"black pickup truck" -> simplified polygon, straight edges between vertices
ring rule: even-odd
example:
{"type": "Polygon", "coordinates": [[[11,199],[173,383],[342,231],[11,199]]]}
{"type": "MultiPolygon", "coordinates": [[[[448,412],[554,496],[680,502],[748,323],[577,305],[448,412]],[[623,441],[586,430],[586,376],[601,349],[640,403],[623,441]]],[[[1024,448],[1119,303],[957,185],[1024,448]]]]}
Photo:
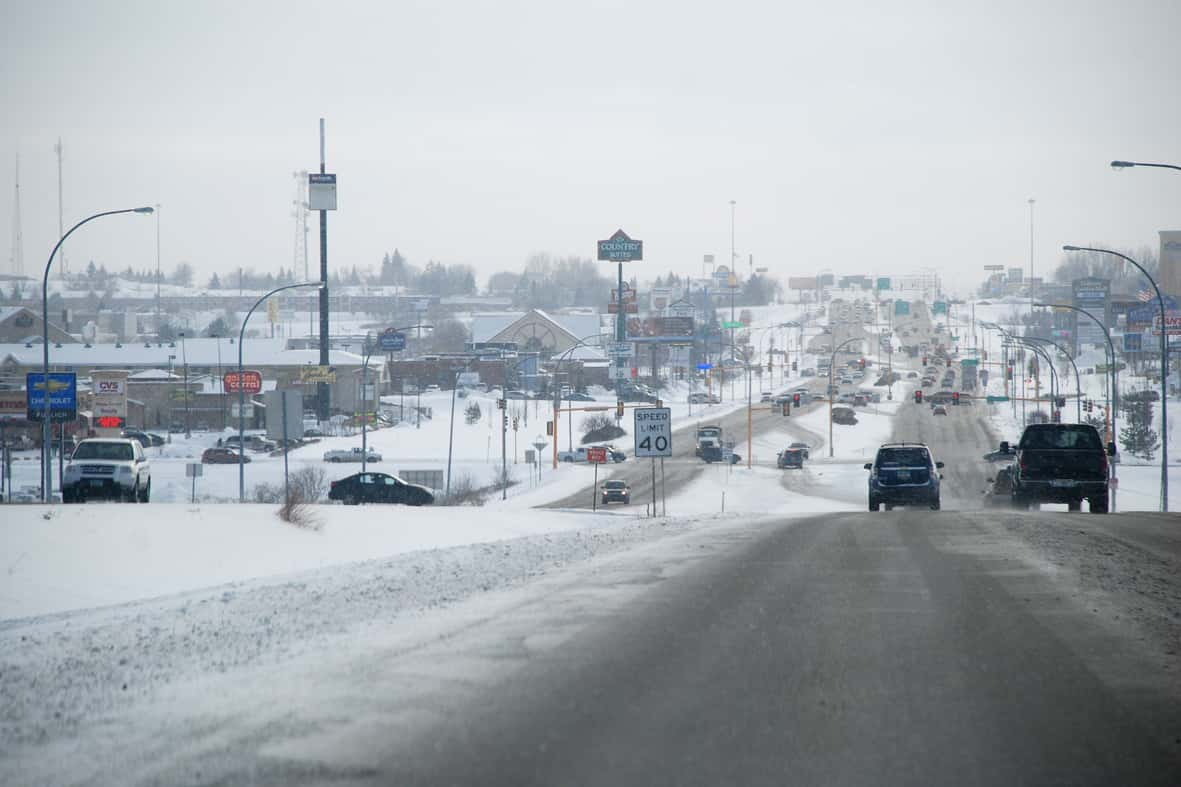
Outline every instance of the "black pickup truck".
{"type": "Polygon", "coordinates": [[[1015,448],[1003,441],[1000,445],[1000,452],[1016,455],[1011,472],[1012,503],[1017,507],[1026,509],[1041,503],[1066,503],[1070,511],[1081,511],[1081,500],[1087,499],[1091,513],[1108,513],[1108,456],[1115,454],[1115,444],[1104,446],[1096,429],[1089,424],[1028,424],[1015,448]]]}

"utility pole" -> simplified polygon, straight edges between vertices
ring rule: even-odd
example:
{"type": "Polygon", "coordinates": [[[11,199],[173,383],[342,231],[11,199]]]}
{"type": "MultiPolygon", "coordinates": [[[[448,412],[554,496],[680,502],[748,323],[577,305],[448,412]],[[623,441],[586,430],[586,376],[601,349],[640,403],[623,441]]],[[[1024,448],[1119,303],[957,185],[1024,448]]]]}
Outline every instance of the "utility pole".
{"type": "MultiPolygon", "coordinates": [[[[322,207],[319,211],[320,251],[320,275],[321,287],[319,291],[319,364],[325,367],[329,365],[329,314],[327,238],[327,209],[322,207]]],[[[318,414],[321,421],[329,420],[330,391],[327,383],[321,381],[317,384],[318,404],[318,414]]],[[[319,124],[320,156],[320,175],[326,174],[325,155],[325,119],[320,117],[319,124]]]]}
{"type": "Polygon", "coordinates": [[[160,342],[161,312],[161,235],[160,222],[161,204],[155,204],[156,226],[156,301],[155,305],[156,309],[156,325],[157,341],[160,342]]]}
{"type": "Polygon", "coordinates": [[[1035,297],[1034,288],[1034,210],[1035,198],[1028,198],[1030,221],[1030,279],[1029,286],[1030,308],[1030,325],[1032,329],[1035,297]]]}

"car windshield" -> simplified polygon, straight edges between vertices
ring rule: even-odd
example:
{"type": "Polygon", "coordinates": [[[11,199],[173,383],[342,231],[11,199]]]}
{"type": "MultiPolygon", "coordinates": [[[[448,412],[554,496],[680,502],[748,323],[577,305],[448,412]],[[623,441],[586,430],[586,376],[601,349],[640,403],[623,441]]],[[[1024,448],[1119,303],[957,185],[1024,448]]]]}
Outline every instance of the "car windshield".
{"type": "Polygon", "coordinates": [[[1102,443],[1095,429],[1090,427],[1062,425],[1048,425],[1027,428],[1020,442],[1020,449],[1069,449],[1102,450],[1102,443]]]}
{"type": "Polygon", "coordinates": [[[78,446],[73,455],[72,460],[131,461],[134,457],[134,450],[130,443],[84,442],[78,446]]]}
{"type": "Polygon", "coordinates": [[[880,450],[878,457],[878,467],[919,466],[926,466],[928,462],[928,455],[926,450],[922,448],[893,448],[880,450]]]}
{"type": "Polygon", "coordinates": [[[606,481],[605,486],[607,489],[620,490],[626,488],[626,482],[616,480],[606,481]]]}

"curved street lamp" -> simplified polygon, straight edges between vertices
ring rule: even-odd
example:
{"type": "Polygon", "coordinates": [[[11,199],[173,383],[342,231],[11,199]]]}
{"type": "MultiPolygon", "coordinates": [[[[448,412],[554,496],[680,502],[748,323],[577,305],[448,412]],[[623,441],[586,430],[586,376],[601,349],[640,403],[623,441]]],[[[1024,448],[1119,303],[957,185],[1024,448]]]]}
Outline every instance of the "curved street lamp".
{"type": "Polygon", "coordinates": [[[1111,419],[1111,441],[1116,442],[1116,412],[1118,408],[1118,380],[1114,344],[1107,328],[1102,321],[1086,310],[1072,305],[1064,304],[1056,304],[1036,303],[1034,308],[1062,308],[1071,310],[1084,315],[1093,321],[1103,333],[1107,344],[1109,360],[1109,371],[1107,403],[1111,419]]]}
{"type": "MultiPolygon", "coordinates": [[[[553,419],[554,427],[552,455],[552,469],[558,469],[558,419],[561,399],[558,381],[562,364],[569,359],[570,354],[580,347],[587,346],[591,339],[614,336],[616,334],[609,332],[600,332],[579,338],[575,344],[566,350],[559,356],[552,373],[554,380],[553,419]]],[[[572,410],[570,416],[569,430],[571,433],[570,441],[572,439],[572,410]]]]}
{"type": "MultiPolygon", "coordinates": [[[[1038,337],[1025,337],[1030,341],[1047,343],[1055,347],[1062,355],[1066,356],[1074,371],[1076,382],[1076,422],[1081,423],[1081,384],[1078,369],[1072,357],[1061,346],[1049,339],[1038,337]]],[[[1059,391],[1061,394],[1061,385],[1059,391]]]]}
{"type": "Polygon", "coordinates": [[[258,298],[245,315],[240,330],[238,350],[239,438],[238,446],[239,458],[239,484],[240,488],[239,503],[245,503],[244,460],[245,455],[244,434],[244,407],[245,403],[243,381],[243,350],[244,336],[248,321],[255,309],[271,296],[279,292],[296,288],[323,287],[322,281],[314,281],[281,286],[270,291],[258,298]]]}
{"type": "Polygon", "coordinates": [[[1165,305],[1162,294],[1156,282],[1141,265],[1131,258],[1119,252],[1107,249],[1069,245],[1063,245],[1063,251],[1088,251],[1109,254],[1120,258],[1136,267],[1151,284],[1156,294],[1160,313],[1161,325],[1160,337],[1161,417],[1161,459],[1160,504],[1162,512],[1168,512],[1168,475],[1167,471],[1168,453],[1167,394],[1168,357],[1167,350],[1167,335],[1168,331],[1165,305]]]}
{"type": "MultiPolygon", "coordinates": [[[[363,361],[361,385],[362,393],[362,462],[361,473],[366,472],[367,454],[367,397],[366,393],[367,385],[367,369],[369,361],[373,352],[380,347],[380,338],[376,339],[371,345],[369,341],[369,334],[365,336],[365,351],[363,355],[363,361]]],[[[412,325],[386,329],[386,332],[398,332],[410,330],[417,328],[433,328],[433,325],[423,324],[412,325]]],[[[450,476],[450,447],[449,449],[448,472],[448,488],[450,476]]],[[[379,404],[379,396],[375,396],[375,413],[379,404]]],[[[400,409],[399,414],[400,421],[403,415],[400,409]]],[[[452,410],[454,409],[454,395],[453,397],[452,410]]]]}
{"type": "Polygon", "coordinates": [[[1156,163],[1136,162],[1120,160],[1114,160],[1109,165],[1114,169],[1123,169],[1135,167],[1145,167],[1164,168],[1177,170],[1181,170],[1181,166],[1169,164],[1156,163]]]}
{"type": "MultiPolygon", "coordinates": [[[[1057,398],[1060,388],[1055,367],[1046,349],[1033,341],[1030,337],[1018,336],[1012,336],[1011,340],[1013,344],[1030,349],[1037,357],[1040,369],[1041,358],[1045,360],[1050,372],[1050,391],[1052,408],[1053,410],[1053,400],[1057,398]]],[[[1039,395],[1036,407],[1040,407],[1040,397],[1039,395]]],[[[1041,387],[1039,382],[1039,391],[1035,391],[1035,395],[1039,393],[1041,387]]],[[[1040,372],[1036,379],[1040,381],[1040,372]]],[[[1023,374],[1027,370],[1023,368],[1023,374]]]]}
{"type": "Polygon", "coordinates": [[[853,337],[846,340],[836,347],[831,353],[828,391],[829,409],[829,455],[831,459],[834,455],[833,434],[833,401],[834,393],[833,386],[835,363],[835,358],[839,351],[847,345],[856,342],[866,341],[861,337],[853,337]]]}
{"type": "Polygon", "coordinates": [[[107,211],[94,214],[80,221],[66,231],[52,249],[44,271],[42,291],[43,364],[44,406],[42,417],[42,502],[49,502],[52,483],[52,463],[48,452],[51,439],[50,408],[48,315],[47,305],[48,297],[48,280],[53,260],[58,251],[68,237],[76,230],[86,223],[102,217],[129,213],[150,214],[154,212],[153,207],[140,207],[136,208],[107,211]]]}

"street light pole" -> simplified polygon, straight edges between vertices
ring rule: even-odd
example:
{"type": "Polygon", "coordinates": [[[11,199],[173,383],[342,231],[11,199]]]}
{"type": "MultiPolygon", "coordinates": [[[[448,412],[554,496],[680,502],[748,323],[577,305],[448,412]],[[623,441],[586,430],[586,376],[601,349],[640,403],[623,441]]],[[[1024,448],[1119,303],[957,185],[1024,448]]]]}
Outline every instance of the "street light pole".
{"type": "Polygon", "coordinates": [[[1159,307],[1161,323],[1160,341],[1161,411],[1161,455],[1160,504],[1162,512],[1168,512],[1168,474],[1167,470],[1168,454],[1167,397],[1168,358],[1167,353],[1167,335],[1168,331],[1165,304],[1160,290],[1156,282],[1141,265],[1129,257],[1113,250],[1065,245],[1063,251],[1089,251],[1108,254],[1121,258],[1138,269],[1151,284],[1156,294],[1159,307]]]}
{"type": "Polygon", "coordinates": [[[1035,303],[1036,308],[1062,308],[1071,310],[1084,315],[1096,323],[1103,333],[1108,348],[1109,362],[1109,372],[1107,404],[1111,419],[1111,441],[1116,443],[1116,412],[1118,408],[1118,375],[1114,345],[1109,332],[1103,322],[1085,309],[1065,304],[1055,304],[1035,303]]]}
{"type": "Polygon", "coordinates": [[[42,491],[42,502],[49,502],[52,484],[52,463],[49,453],[51,442],[49,368],[48,294],[48,280],[52,263],[56,254],[69,236],[84,224],[102,217],[128,213],[149,214],[155,211],[150,207],[138,207],[138,208],[107,211],[94,214],[78,222],[62,235],[51,251],[43,274],[42,300],[43,382],[44,397],[42,419],[41,473],[42,491]]]}
{"type": "Polygon", "coordinates": [[[1076,422],[1081,423],[1081,385],[1080,378],[1077,366],[1074,361],[1072,356],[1065,352],[1064,348],[1051,340],[1038,337],[1027,337],[1030,341],[1047,343],[1054,347],[1061,353],[1067,357],[1074,371],[1076,382],[1076,422]]]}
{"type": "Polygon", "coordinates": [[[841,349],[852,342],[861,341],[859,337],[853,337],[846,340],[834,348],[830,358],[828,395],[829,407],[829,455],[831,459],[834,455],[834,451],[833,438],[834,434],[833,427],[833,409],[834,385],[833,385],[836,356],[841,349]]]}
{"type": "Polygon", "coordinates": [[[243,345],[246,328],[250,317],[258,306],[271,296],[279,292],[296,288],[321,287],[322,283],[318,281],[313,281],[282,286],[269,291],[256,300],[244,317],[240,330],[238,346],[238,360],[239,440],[238,444],[239,460],[239,503],[245,503],[244,458],[245,447],[244,442],[244,412],[245,398],[243,382],[244,365],[243,360],[243,345]]]}

